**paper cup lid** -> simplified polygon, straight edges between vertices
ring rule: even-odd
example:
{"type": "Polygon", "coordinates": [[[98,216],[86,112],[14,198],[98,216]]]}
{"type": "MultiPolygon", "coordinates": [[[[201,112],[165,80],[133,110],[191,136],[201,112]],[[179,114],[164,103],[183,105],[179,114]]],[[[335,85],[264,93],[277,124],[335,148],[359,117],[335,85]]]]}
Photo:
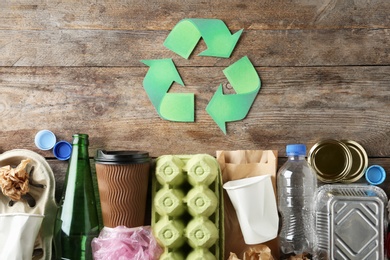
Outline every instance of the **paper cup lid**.
{"type": "Polygon", "coordinates": [[[69,142],[65,141],[60,141],[56,143],[53,149],[53,153],[56,158],[60,160],[67,160],[70,158],[72,150],[72,146],[69,142]]]}
{"type": "Polygon", "coordinates": [[[366,179],[370,184],[377,185],[382,184],[386,177],[386,173],[384,169],[384,168],[378,165],[373,165],[366,169],[365,175],[366,179]]]}
{"type": "Polygon", "coordinates": [[[39,149],[44,150],[48,150],[52,149],[56,142],[56,138],[53,132],[52,132],[48,130],[42,130],[38,132],[35,137],[35,144],[39,149]]]}

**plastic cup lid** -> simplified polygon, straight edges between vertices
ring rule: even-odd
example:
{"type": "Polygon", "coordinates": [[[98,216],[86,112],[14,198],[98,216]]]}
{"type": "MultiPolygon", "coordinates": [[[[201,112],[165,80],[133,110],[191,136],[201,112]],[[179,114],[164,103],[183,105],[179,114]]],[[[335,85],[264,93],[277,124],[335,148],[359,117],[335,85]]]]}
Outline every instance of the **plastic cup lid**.
{"type": "Polygon", "coordinates": [[[95,162],[102,164],[129,164],[148,163],[151,159],[148,152],[142,151],[112,151],[100,150],[101,149],[97,150],[95,158],[95,162]]]}
{"type": "Polygon", "coordinates": [[[72,146],[69,142],[65,141],[60,141],[56,143],[53,149],[53,153],[56,158],[60,160],[67,160],[70,158],[72,150],[72,146]]]}
{"type": "Polygon", "coordinates": [[[48,130],[42,130],[38,132],[35,137],[35,144],[39,149],[44,150],[49,150],[53,148],[56,142],[56,137],[53,132],[52,132],[48,130]]]}
{"type": "Polygon", "coordinates": [[[376,185],[382,184],[386,177],[386,173],[383,167],[382,167],[378,165],[373,165],[369,167],[368,167],[365,173],[366,180],[371,184],[376,185]]]}

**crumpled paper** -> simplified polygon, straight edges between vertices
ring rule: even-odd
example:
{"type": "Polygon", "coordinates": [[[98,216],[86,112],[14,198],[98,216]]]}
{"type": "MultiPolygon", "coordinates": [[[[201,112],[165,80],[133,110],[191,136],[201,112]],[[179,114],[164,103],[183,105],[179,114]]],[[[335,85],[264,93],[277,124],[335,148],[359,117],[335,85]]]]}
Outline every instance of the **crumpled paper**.
{"type": "MultiPolygon", "coordinates": [[[[243,260],[274,260],[274,259],[271,253],[271,249],[268,246],[260,244],[252,247],[250,247],[244,252],[243,256],[243,260]]],[[[240,260],[235,253],[230,253],[228,260],[240,260]]]]}
{"type": "Polygon", "coordinates": [[[14,201],[19,201],[24,194],[28,193],[29,189],[29,176],[26,170],[27,165],[32,160],[28,159],[24,159],[16,168],[12,168],[10,165],[4,166],[0,168],[0,187],[3,194],[9,198],[14,201]]]}
{"type": "Polygon", "coordinates": [[[104,227],[100,233],[98,238],[94,238],[92,241],[92,248],[94,260],[149,260],[158,259],[164,250],[158,245],[152,233],[151,227],[147,226],[132,228],[128,228],[124,226],[119,226],[115,228],[104,227]]]}

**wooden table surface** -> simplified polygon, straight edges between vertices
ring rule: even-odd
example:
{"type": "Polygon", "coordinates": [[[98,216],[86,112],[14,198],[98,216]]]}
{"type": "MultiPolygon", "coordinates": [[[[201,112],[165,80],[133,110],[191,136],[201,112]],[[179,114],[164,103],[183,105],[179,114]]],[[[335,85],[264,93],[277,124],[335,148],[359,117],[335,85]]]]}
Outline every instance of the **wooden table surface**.
{"type": "MultiPolygon", "coordinates": [[[[187,154],[206,153],[214,155],[217,150],[262,149],[279,150],[279,166],[285,159],[285,144],[298,142],[306,144],[308,148],[325,138],[354,140],[365,148],[369,157],[369,164],[380,164],[390,174],[390,0],[368,1],[364,0],[326,1],[303,0],[289,1],[253,1],[231,0],[196,1],[86,0],[6,0],[0,2],[0,152],[20,148],[32,150],[46,157],[55,173],[59,190],[68,164],[55,159],[50,151],[41,151],[34,145],[34,136],[40,129],[49,129],[55,133],[58,139],[71,141],[73,133],[87,133],[90,137],[90,157],[100,148],[111,150],[146,150],[154,157],[166,154],[187,154]],[[220,83],[228,93],[231,87],[222,70],[244,56],[248,56],[262,80],[262,86],[247,117],[243,120],[227,123],[227,135],[223,133],[204,109],[220,83]],[[214,18],[224,21],[232,33],[243,29],[242,35],[230,58],[200,57],[196,55],[207,47],[202,39],[189,59],[182,58],[163,46],[163,42],[176,24],[184,18],[214,18]],[[195,122],[188,123],[167,121],[160,118],[143,88],[143,80],[149,68],[139,60],[172,58],[185,84],[184,88],[174,84],[170,92],[187,92],[196,94],[195,122]]],[[[382,188],[389,191],[390,177],[382,188]]]]}

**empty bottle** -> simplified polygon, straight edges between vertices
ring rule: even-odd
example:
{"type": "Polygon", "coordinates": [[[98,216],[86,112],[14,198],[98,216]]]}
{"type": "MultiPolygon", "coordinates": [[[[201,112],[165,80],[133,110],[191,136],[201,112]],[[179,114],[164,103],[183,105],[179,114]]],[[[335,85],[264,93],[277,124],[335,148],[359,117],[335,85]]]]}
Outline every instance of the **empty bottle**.
{"type": "Polygon", "coordinates": [[[77,260],[92,259],[91,240],[99,235],[99,224],[91,172],[88,150],[88,135],[84,134],[75,134],[73,137],[72,154],[69,163],[64,185],[60,206],[57,215],[55,231],[56,241],[56,259],[68,259],[77,260]]]}
{"type": "Polygon", "coordinates": [[[315,172],[307,162],[305,158],[306,152],[306,146],[302,144],[291,144],[286,146],[286,151],[288,158],[287,162],[280,168],[277,175],[278,199],[278,206],[281,216],[282,226],[279,234],[280,248],[282,256],[292,255],[296,255],[305,253],[313,255],[314,251],[315,238],[314,229],[314,198],[317,186],[317,178],[315,172]]]}

